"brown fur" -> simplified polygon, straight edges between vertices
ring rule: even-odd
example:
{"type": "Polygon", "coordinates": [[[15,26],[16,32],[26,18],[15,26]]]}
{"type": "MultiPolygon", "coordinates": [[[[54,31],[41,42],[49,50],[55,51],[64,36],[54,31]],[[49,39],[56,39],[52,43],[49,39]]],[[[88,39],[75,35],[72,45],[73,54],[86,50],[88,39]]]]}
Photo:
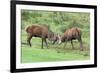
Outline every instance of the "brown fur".
{"type": "MultiPolygon", "coordinates": [[[[72,47],[72,49],[73,47],[74,49],[73,44],[72,40],[76,40],[77,39],[80,43],[80,49],[83,50],[82,38],[81,37],[82,34],[80,29],[76,27],[74,27],[65,31],[63,37],[62,35],[61,41],[64,42],[71,41],[72,47]]],[[[66,46],[66,45],[65,44],[65,46],[66,46]]]]}
{"type": "Polygon", "coordinates": [[[30,41],[32,37],[38,37],[42,39],[42,49],[43,47],[43,42],[45,42],[47,47],[48,47],[46,39],[48,38],[49,29],[48,26],[43,25],[39,26],[41,25],[30,25],[32,26],[28,26],[26,29],[27,34],[28,32],[28,36],[27,41],[30,46],[31,46],[31,45],[30,41]]]}

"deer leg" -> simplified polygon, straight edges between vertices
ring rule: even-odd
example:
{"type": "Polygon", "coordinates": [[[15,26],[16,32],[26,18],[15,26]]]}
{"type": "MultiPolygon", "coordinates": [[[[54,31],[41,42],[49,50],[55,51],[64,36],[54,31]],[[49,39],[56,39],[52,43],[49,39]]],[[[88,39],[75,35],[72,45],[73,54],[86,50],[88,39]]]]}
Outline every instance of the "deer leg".
{"type": "Polygon", "coordinates": [[[67,42],[65,42],[64,47],[65,48],[67,44],[67,42]]]}
{"type": "Polygon", "coordinates": [[[42,47],[41,47],[43,50],[43,43],[44,39],[42,37],[42,47]]]}
{"type": "Polygon", "coordinates": [[[67,39],[65,40],[64,49],[66,47],[68,39],[67,41],[67,39]]]}
{"type": "Polygon", "coordinates": [[[47,40],[45,38],[44,40],[47,47],[48,48],[47,40]]]}
{"type": "Polygon", "coordinates": [[[71,39],[72,49],[74,49],[73,42],[71,39]]]}
{"type": "Polygon", "coordinates": [[[28,35],[27,42],[30,46],[31,48],[31,42],[30,41],[32,37],[32,35],[30,35],[29,37],[28,35]]]}
{"type": "Polygon", "coordinates": [[[53,42],[53,46],[54,45],[57,40],[54,40],[53,42]]]}
{"type": "Polygon", "coordinates": [[[81,37],[80,39],[77,40],[80,42],[80,50],[83,51],[83,45],[81,37]]]}

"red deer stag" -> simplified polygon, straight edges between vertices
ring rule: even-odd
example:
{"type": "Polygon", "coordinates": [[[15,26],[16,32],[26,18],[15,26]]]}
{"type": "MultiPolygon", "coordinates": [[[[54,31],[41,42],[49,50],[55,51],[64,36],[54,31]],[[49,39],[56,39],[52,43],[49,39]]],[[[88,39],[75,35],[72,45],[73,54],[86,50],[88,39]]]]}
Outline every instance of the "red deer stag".
{"type": "Polygon", "coordinates": [[[73,45],[73,40],[77,39],[80,43],[80,49],[82,52],[83,48],[82,40],[81,36],[82,34],[80,29],[76,27],[74,27],[65,31],[63,36],[61,38],[61,42],[66,42],[64,46],[65,48],[67,41],[71,41],[72,47],[73,48],[74,48],[73,45]]]}
{"type": "MultiPolygon", "coordinates": [[[[27,34],[28,33],[27,43],[31,46],[31,42],[29,41],[33,38],[31,37],[38,37],[42,39],[42,49],[43,47],[43,43],[44,41],[48,49],[47,39],[46,41],[47,37],[50,41],[51,40],[56,36],[52,36],[50,35],[54,34],[50,29],[49,31],[49,27],[46,25],[30,25],[32,26],[28,26],[26,29],[27,34]]],[[[56,39],[52,40],[55,41],[55,40],[56,39]]],[[[57,35],[56,37],[58,37],[57,35]]]]}

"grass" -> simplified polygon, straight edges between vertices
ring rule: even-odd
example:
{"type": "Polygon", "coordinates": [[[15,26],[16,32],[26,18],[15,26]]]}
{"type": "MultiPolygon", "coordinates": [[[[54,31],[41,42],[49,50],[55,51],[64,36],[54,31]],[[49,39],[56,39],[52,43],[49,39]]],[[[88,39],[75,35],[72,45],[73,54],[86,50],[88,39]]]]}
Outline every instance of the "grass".
{"type": "Polygon", "coordinates": [[[22,31],[23,32],[22,35],[22,41],[21,54],[22,54],[21,58],[21,62],[24,63],[38,62],[42,62],[55,61],[65,61],[80,60],[88,60],[90,58],[89,51],[89,43],[86,43],[90,41],[85,38],[83,38],[84,42],[83,40],[84,50],[85,51],[80,51],[79,48],[79,43],[76,41],[74,41],[74,48],[73,50],[70,42],[69,41],[64,49],[63,47],[64,43],[60,45],[56,44],[55,45],[49,44],[49,48],[46,48],[46,46],[44,46],[44,49],[41,49],[41,39],[39,38],[35,38],[33,37],[31,41],[32,45],[32,47],[28,46],[30,45],[25,44],[26,42],[26,37],[27,39],[26,33],[22,31]]]}
{"type": "Polygon", "coordinates": [[[90,57],[90,13],[78,12],[80,13],[76,12],[70,12],[54,11],[47,11],[27,10],[23,9],[25,10],[21,10],[21,26],[22,34],[21,38],[22,36],[21,44],[22,42],[21,53],[22,54],[21,59],[22,63],[39,62],[57,61],[66,61],[83,60],[88,60],[90,57]],[[39,38],[32,38],[31,43],[32,43],[32,47],[26,44],[27,33],[26,35],[25,30],[26,26],[32,25],[33,24],[37,24],[39,25],[44,24],[48,25],[50,29],[54,32],[59,33],[61,35],[63,35],[65,29],[70,29],[72,27],[79,27],[81,29],[82,33],[82,37],[84,49],[84,51],[80,51],[79,44],[80,46],[79,42],[75,41],[74,42],[74,48],[73,50],[70,42],[68,42],[65,48],[63,48],[64,44],[64,43],[60,45],[56,44],[55,45],[49,44],[49,48],[44,47],[44,49],[41,49],[41,39],[39,38]]]}

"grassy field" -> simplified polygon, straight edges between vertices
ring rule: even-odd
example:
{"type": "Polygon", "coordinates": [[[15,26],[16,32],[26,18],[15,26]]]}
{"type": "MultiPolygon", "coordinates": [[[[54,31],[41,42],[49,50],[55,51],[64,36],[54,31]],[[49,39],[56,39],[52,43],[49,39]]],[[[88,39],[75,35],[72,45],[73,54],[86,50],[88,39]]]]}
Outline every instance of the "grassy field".
{"type": "MultiPolygon", "coordinates": [[[[22,63],[39,62],[58,61],[63,61],[61,60],[65,61],[82,60],[88,60],[90,57],[90,13],[78,12],[80,13],[76,12],[70,12],[54,11],[45,11],[29,10],[21,10],[21,29],[22,31],[21,36],[22,34],[21,39],[22,37],[21,43],[22,41],[21,54],[22,54],[21,59],[22,63]],[[45,24],[49,26],[50,30],[52,30],[52,31],[57,33],[61,35],[63,35],[63,34],[67,28],[68,29],[69,29],[73,27],[77,27],[81,29],[82,33],[82,37],[83,43],[84,51],[80,51],[80,46],[78,41],[77,40],[73,42],[74,46],[74,49],[72,49],[72,46],[70,42],[68,42],[65,48],[63,48],[64,44],[64,43],[60,45],[56,44],[55,45],[49,44],[49,48],[47,50],[46,46],[44,49],[41,49],[41,39],[39,38],[35,38],[33,37],[31,41],[32,45],[32,47],[30,47],[30,46],[26,44],[27,37],[27,33],[25,31],[26,26],[33,25],[33,24],[37,24],[40,25],[45,24]]],[[[50,43],[49,40],[48,42],[50,43]]]]}
{"type": "Polygon", "coordinates": [[[22,54],[21,61],[23,63],[37,62],[41,62],[54,61],[62,61],[77,60],[88,60],[90,56],[89,55],[89,44],[88,46],[84,40],[83,44],[84,42],[84,51],[80,51],[79,48],[79,43],[78,41],[74,41],[74,48],[73,50],[70,42],[68,42],[68,43],[65,49],[64,47],[63,49],[64,43],[60,45],[56,44],[54,45],[50,44],[50,41],[49,44],[49,48],[45,48],[47,47],[45,45],[44,49],[41,49],[41,40],[42,39],[33,37],[31,41],[32,43],[32,47],[28,46],[30,45],[25,44],[26,42],[26,40],[27,36],[26,36],[27,34],[23,31],[22,37],[22,41],[21,54],[22,54]]]}

